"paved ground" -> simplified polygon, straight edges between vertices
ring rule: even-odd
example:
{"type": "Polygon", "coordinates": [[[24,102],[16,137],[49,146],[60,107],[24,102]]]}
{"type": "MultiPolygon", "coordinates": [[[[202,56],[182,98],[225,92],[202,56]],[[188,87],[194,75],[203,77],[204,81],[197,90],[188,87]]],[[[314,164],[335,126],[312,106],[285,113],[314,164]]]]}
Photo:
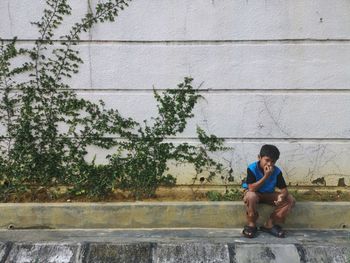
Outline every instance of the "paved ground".
{"type": "Polygon", "coordinates": [[[242,237],[239,229],[143,229],[133,230],[99,229],[67,230],[37,230],[0,230],[0,263],[24,262],[81,263],[118,262],[123,263],[182,262],[209,263],[213,262],[220,263],[276,262],[291,263],[319,262],[350,263],[350,230],[289,230],[286,238],[282,239],[276,238],[262,232],[256,239],[247,239],[242,237]]]}

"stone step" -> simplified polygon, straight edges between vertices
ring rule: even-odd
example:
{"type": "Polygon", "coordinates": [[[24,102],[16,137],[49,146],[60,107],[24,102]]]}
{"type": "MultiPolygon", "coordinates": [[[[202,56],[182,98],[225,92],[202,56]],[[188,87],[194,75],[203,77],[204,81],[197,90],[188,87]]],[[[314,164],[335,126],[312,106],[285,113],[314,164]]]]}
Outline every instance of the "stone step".
{"type": "MultiPolygon", "coordinates": [[[[0,220],[0,228],[29,229],[27,228],[46,229],[123,228],[241,228],[245,223],[245,210],[243,202],[132,202],[128,203],[48,203],[0,204],[1,215],[0,220]]],[[[296,206],[287,220],[285,226],[289,228],[322,229],[345,229],[350,227],[350,202],[299,202],[296,206]]],[[[259,223],[266,219],[272,210],[272,206],[262,205],[259,209],[260,219],[259,223]]]]}
{"type": "Polygon", "coordinates": [[[256,239],[246,239],[241,237],[240,229],[172,229],[122,230],[100,229],[97,230],[0,230],[0,262],[53,262],[57,263],[74,262],[88,263],[139,262],[185,262],[223,262],[228,263],[235,262],[239,263],[250,262],[350,262],[350,232],[346,230],[289,230],[285,239],[279,239],[261,232],[256,239]]]}

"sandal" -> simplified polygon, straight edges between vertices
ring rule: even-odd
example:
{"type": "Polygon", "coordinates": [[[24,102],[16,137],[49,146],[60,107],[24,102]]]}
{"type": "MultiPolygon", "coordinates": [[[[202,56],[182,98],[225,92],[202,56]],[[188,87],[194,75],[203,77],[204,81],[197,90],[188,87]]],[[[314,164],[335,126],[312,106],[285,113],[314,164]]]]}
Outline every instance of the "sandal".
{"type": "Polygon", "coordinates": [[[243,235],[247,238],[252,238],[256,237],[257,231],[257,227],[245,226],[244,227],[244,228],[242,232],[243,235]]]}
{"type": "Polygon", "coordinates": [[[260,230],[264,232],[268,233],[276,237],[280,238],[284,238],[285,236],[285,232],[286,231],[282,230],[282,227],[278,225],[275,225],[271,228],[267,228],[263,226],[260,227],[260,230]]]}

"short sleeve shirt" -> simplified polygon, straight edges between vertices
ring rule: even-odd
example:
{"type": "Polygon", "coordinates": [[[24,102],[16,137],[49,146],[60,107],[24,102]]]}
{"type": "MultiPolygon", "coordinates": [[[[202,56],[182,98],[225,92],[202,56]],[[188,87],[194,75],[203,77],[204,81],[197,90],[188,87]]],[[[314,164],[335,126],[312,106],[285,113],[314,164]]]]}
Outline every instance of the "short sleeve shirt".
{"type": "MultiPolygon", "coordinates": [[[[258,192],[264,193],[268,193],[274,192],[275,187],[282,189],[286,187],[286,184],[281,171],[276,165],[275,168],[272,174],[271,175],[264,183],[259,189],[258,192]]],[[[260,167],[260,162],[258,161],[249,165],[247,171],[247,177],[245,181],[242,186],[244,187],[242,188],[248,189],[248,185],[260,180],[263,176],[263,172],[260,167]]]]}
{"type": "MultiPolygon", "coordinates": [[[[282,174],[282,172],[280,172],[277,176],[276,188],[277,186],[280,189],[282,189],[288,186],[286,184],[284,178],[282,174]]],[[[252,184],[256,182],[256,179],[252,171],[248,168],[247,169],[247,176],[246,183],[248,184],[252,184]]]]}

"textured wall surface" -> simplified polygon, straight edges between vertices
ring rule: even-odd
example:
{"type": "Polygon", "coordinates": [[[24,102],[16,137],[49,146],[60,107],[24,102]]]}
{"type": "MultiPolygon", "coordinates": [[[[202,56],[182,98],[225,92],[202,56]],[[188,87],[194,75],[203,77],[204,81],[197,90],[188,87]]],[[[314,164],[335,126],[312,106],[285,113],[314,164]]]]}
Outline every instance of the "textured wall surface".
{"type": "MultiPolygon", "coordinates": [[[[142,120],[156,114],[155,102],[152,96],[152,87],[159,89],[172,88],[186,76],[194,77],[196,86],[202,83],[201,92],[205,99],[200,102],[195,111],[196,115],[185,132],[175,140],[195,142],[194,131],[196,124],[226,139],[227,145],[234,147],[234,151],[218,156],[231,162],[237,183],[244,176],[247,164],[254,161],[262,144],[272,143],[278,146],[282,152],[279,164],[284,171],[287,181],[296,184],[350,185],[350,70],[350,2],[346,0],[292,0],[134,0],[127,9],[122,12],[115,23],[98,25],[84,35],[78,46],[84,61],[79,74],[71,81],[71,85],[82,97],[94,100],[104,99],[109,107],[117,107],[123,114],[142,120]]],[[[0,37],[7,40],[17,35],[21,46],[32,45],[37,35],[36,29],[28,22],[37,20],[41,15],[43,1],[0,0],[0,37]]],[[[64,34],[75,20],[96,4],[97,0],[73,0],[73,14],[58,31],[57,36],[64,34]]],[[[191,176],[191,168],[177,168],[180,183],[189,183],[191,176]]],[[[99,160],[103,160],[105,152],[93,148],[90,155],[97,153],[99,160]]]]}

